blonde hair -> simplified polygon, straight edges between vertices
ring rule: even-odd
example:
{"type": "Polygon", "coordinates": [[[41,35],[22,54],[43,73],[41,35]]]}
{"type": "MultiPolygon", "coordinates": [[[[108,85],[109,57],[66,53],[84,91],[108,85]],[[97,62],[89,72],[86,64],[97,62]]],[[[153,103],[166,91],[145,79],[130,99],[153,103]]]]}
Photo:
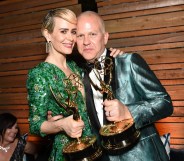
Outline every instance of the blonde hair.
{"type": "Polygon", "coordinates": [[[59,8],[51,10],[50,10],[44,18],[43,21],[41,29],[42,34],[43,36],[43,32],[46,28],[50,34],[51,32],[52,34],[55,25],[54,20],[55,17],[58,17],[63,19],[69,22],[69,23],[76,24],[77,24],[77,18],[74,12],[66,8],[59,8]]]}

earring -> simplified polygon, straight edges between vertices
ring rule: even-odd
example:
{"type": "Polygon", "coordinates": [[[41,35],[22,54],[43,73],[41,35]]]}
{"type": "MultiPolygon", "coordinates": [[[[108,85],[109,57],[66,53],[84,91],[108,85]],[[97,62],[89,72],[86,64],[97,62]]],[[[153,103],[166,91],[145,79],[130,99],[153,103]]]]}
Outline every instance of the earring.
{"type": "Polygon", "coordinates": [[[50,43],[51,41],[47,42],[46,43],[46,53],[49,53],[50,43]]]}

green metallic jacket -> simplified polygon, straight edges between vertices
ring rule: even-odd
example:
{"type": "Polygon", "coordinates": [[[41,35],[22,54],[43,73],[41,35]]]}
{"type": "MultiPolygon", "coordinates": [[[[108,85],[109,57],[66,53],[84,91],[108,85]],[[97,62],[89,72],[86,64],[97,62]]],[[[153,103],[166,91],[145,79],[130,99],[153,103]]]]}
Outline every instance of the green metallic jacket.
{"type": "Polygon", "coordinates": [[[110,156],[110,161],[167,161],[169,160],[162,142],[161,143],[160,137],[154,125],[155,122],[166,117],[171,115],[173,111],[172,101],[170,97],[153,72],[149,67],[142,57],[138,54],[128,54],[126,53],[121,56],[115,58],[115,73],[114,77],[116,84],[116,89],[114,92],[117,99],[127,106],[131,113],[134,119],[136,128],[141,130],[141,136],[137,144],[131,149],[121,155],[117,156],[110,156]]]}

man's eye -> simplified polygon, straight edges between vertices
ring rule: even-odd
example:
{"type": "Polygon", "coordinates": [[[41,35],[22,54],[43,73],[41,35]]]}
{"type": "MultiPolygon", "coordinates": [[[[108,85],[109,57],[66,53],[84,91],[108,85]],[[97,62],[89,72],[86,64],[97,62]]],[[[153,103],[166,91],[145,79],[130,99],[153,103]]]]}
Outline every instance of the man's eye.
{"type": "Polygon", "coordinates": [[[82,35],[77,35],[78,38],[82,38],[84,36],[82,35]]]}
{"type": "Polygon", "coordinates": [[[92,37],[94,37],[98,34],[94,33],[90,33],[91,38],[92,37]]]}

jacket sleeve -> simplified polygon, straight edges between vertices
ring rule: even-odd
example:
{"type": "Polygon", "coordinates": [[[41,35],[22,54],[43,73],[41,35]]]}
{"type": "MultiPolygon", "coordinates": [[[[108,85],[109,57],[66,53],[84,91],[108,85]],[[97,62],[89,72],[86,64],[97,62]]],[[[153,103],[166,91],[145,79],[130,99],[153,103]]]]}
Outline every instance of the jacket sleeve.
{"type": "Polygon", "coordinates": [[[128,107],[134,119],[136,127],[139,128],[146,126],[146,125],[154,123],[154,122],[171,115],[173,111],[173,108],[171,98],[154,73],[149,67],[147,63],[145,61],[140,55],[136,54],[132,54],[130,60],[130,66],[131,76],[133,83],[134,89],[139,97],[138,101],[132,103],[128,105],[128,107]]]}

